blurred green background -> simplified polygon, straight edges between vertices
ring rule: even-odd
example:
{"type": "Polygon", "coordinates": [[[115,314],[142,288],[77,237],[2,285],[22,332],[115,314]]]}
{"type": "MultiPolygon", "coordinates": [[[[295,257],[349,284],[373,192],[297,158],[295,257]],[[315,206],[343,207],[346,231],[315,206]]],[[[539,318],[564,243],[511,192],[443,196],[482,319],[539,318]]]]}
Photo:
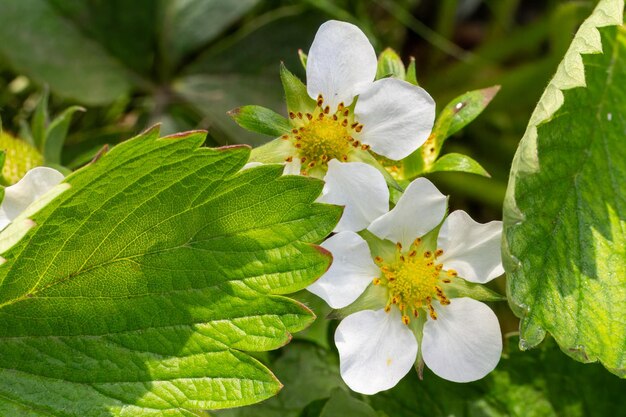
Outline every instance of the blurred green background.
{"type": "MultiPolygon", "coordinates": [[[[298,57],[298,48],[306,53],[320,24],[330,18],[354,22],[368,35],[378,53],[390,45],[407,63],[411,56],[416,58],[418,81],[434,98],[440,110],[452,98],[470,90],[501,84],[500,92],[478,119],[446,142],[443,153],[458,152],[472,156],[491,173],[492,179],[461,173],[441,173],[429,175],[442,191],[451,195],[451,209],[465,208],[478,221],[499,220],[510,164],[533,108],[567,48],[577,28],[594,7],[595,1],[523,0],[153,0],[19,0],[0,3],[0,116],[5,130],[23,138],[29,135],[27,127],[46,86],[50,89],[50,114],[57,114],[70,105],[81,105],[88,111],[74,114],[62,155],[62,164],[74,170],[88,162],[106,144],[113,145],[156,123],[162,123],[164,134],[193,129],[208,129],[207,146],[243,143],[258,145],[270,139],[242,130],[225,113],[240,105],[257,104],[285,113],[278,70],[280,61],[304,80],[304,72],[298,57]]],[[[462,386],[446,383],[427,373],[428,386],[409,376],[410,384],[422,384],[420,398],[429,415],[614,415],[610,400],[601,408],[588,408],[586,397],[598,393],[585,391],[584,384],[603,383],[605,374],[599,366],[573,363],[548,343],[548,350],[535,352],[517,364],[504,359],[498,372],[481,382],[462,386]],[[528,368],[542,368],[557,364],[562,373],[579,374],[579,379],[561,379],[555,371],[550,380],[564,392],[547,389],[548,380],[528,372],[528,368]],[[443,407],[437,403],[447,395],[455,399],[443,407]]],[[[288,389],[256,411],[226,412],[222,416],[318,416],[330,399],[345,406],[352,401],[331,390],[342,385],[331,340],[335,324],[323,319],[328,310],[311,294],[300,294],[302,300],[312,306],[321,318],[286,349],[258,357],[276,370],[288,389]]],[[[394,391],[368,400],[380,415],[409,416],[424,414],[406,411],[418,407],[404,392],[412,387],[406,381],[394,391]]],[[[515,331],[518,325],[505,303],[491,305],[498,312],[504,333],[515,331]]],[[[502,278],[494,284],[501,293],[505,292],[502,278]]],[[[507,349],[512,356],[520,355],[511,343],[507,349]]]]}

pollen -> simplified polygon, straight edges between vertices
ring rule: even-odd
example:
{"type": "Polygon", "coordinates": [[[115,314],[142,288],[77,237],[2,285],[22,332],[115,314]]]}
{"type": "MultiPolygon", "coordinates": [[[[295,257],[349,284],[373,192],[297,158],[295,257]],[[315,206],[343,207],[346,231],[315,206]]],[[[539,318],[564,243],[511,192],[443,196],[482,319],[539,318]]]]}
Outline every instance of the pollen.
{"type": "Polygon", "coordinates": [[[396,250],[394,256],[390,259],[385,259],[380,256],[376,256],[375,260],[381,271],[381,275],[373,280],[375,285],[386,287],[388,296],[385,311],[389,312],[393,308],[398,308],[401,313],[402,321],[405,325],[409,325],[412,318],[419,317],[420,310],[424,311],[432,320],[437,320],[437,313],[432,302],[438,302],[443,306],[451,304],[444,291],[444,285],[451,282],[450,278],[456,276],[456,272],[452,270],[443,271],[443,264],[437,262],[437,258],[444,253],[440,248],[435,251],[424,250],[420,239],[416,239],[408,248],[404,248],[400,243],[396,243],[396,250]]]}
{"type": "Polygon", "coordinates": [[[317,99],[315,108],[311,113],[291,112],[289,114],[293,128],[289,135],[282,135],[283,139],[291,140],[295,148],[292,160],[300,159],[303,164],[301,170],[302,174],[320,170],[325,171],[330,160],[337,159],[346,162],[353,152],[369,151],[369,146],[363,144],[355,139],[363,126],[354,120],[354,116],[344,103],[340,103],[334,111],[325,101],[321,94],[317,99]]]}

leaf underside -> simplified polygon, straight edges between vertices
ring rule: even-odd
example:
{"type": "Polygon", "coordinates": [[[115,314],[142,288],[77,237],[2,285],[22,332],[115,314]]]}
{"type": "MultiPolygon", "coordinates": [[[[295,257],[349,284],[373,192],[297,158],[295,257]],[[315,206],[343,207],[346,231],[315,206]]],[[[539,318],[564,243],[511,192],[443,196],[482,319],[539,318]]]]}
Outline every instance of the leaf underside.
{"type": "Polygon", "coordinates": [[[599,361],[612,372],[622,377],[626,376],[626,218],[626,153],[623,136],[626,129],[626,33],[624,26],[608,26],[621,21],[624,4],[620,1],[603,1],[581,29],[537,109],[514,161],[504,212],[505,222],[505,247],[503,252],[512,308],[521,319],[521,347],[530,348],[541,342],[547,332],[551,333],[564,351],[581,362],[599,361]],[[603,53],[591,54],[596,44],[600,48],[600,39],[603,53]]]}
{"type": "Polygon", "coordinates": [[[331,256],[313,244],[331,232],[340,215],[339,208],[314,203],[321,190],[321,182],[301,177],[283,177],[279,165],[239,171],[249,157],[248,147],[200,148],[205,132],[192,132],[159,139],[155,128],[117,147],[96,162],[65,179],[72,186],[33,217],[37,226],[3,256],[7,261],[0,268],[0,415],[110,416],[173,416],[196,415],[188,410],[230,407],[258,402],[275,394],[282,386],[271,372],[243,351],[261,351],[278,348],[290,340],[290,333],[303,329],[314,319],[310,309],[281,295],[305,288],[327,269],[331,256]]]}

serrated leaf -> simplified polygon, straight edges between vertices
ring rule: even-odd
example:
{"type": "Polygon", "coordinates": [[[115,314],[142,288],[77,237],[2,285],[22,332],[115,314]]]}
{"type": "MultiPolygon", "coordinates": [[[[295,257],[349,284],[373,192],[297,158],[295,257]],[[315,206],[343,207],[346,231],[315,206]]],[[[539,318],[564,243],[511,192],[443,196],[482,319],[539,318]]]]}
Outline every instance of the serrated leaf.
{"type": "Polygon", "coordinates": [[[466,155],[455,153],[449,153],[436,160],[436,162],[429,168],[428,172],[440,172],[451,171],[471,173],[487,177],[490,177],[489,173],[476,161],[470,157],[466,155]]]}
{"type": "Polygon", "coordinates": [[[297,176],[283,176],[280,166],[265,166],[239,172],[250,156],[248,147],[212,149],[198,147],[204,140],[205,132],[192,132],[158,139],[158,130],[153,129],[112,149],[96,162],[66,178],[69,188],[32,217],[35,225],[21,241],[1,255],[7,260],[0,268],[0,410],[11,412],[17,405],[35,415],[94,416],[175,416],[194,415],[190,410],[229,407],[253,403],[274,395],[282,386],[269,370],[244,352],[274,349],[289,342],[290,334],[307,326],[314,317],[308,308],[281,295],[303,289],[328,268],[329,254],[313,245],[331,232],[340,215],[340,208],[313,203],[321,191],[322,182],[297,176]]]}
{"type": "Polygon", "coordinates": [[[246,105],[232,110],[228,113],[238,125],[250,131],[276,137],[287,133],[293,128],[287,119],[274,111],[257,105],[246,105]]]}
{"type": "Polygon", "coordinates": [[[84,107],[76,106],[71,106],[65,110],[51,122],[46,131],[44,141],[42,144],[44,161],[48,164],[61,164],[61,156],[62,148],[66,138],[73,114],[78,111],[85,111],[84,107]]]}
{"type": "Polygon", "coordinates": [[[378,56],[376,79],[379,79],[387,77],[392,77],[404,80],[406,76],[406,71],[403,62],[397,53],[392,48],[387,48],[378,56]]]}
{"type": "Polygon", "coordinates": [[[285,65],[281,62],[280,71],[280,76],[284,91],[288,111],[296,113],[299,112],[305,113],[306,112],[310,112],[315,108],[316,102],[308,96],[306,85],[296,76],[287,69],[285,65]]]}
{"type": "Polygon", "coordinates": [[[505,245],[503,252],[511,304],[521,321],[520,328],[523,347],[528,348],[539,344],[547,332],[551,333],[565,352],[582,362],[599,361],[613,373],[626,377],[626,233],[626,149],[624,145],[626,94],[626,31],[622,24],[624,1],[603,0],[580,28],[532,116],[513,163],[504,209],[505,245]]]}

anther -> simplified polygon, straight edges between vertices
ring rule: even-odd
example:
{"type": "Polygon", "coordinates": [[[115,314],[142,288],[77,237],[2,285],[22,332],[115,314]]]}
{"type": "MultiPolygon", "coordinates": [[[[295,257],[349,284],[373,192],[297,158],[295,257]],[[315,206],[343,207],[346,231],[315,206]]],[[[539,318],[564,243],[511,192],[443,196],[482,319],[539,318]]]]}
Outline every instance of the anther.
{"type": "Polygon", "coordinates": [[[385,312],[388,313],[390,312],[391,308],[391,306],[390,305],[386,305],[384,309],[385,312]]]}
{"type": "Polygon", "coordinates": [[[397,242],[396,245],[396,247],[398,250],[402,250],[402,244],[399,242],[397,242]]]}
{"type": "Polygon", "coordinates": [[[324,109],[324,113],[327,114],[329,114],[330,110],[330,106],[327,105],[324,109]]]}
{"type": "Polygon", "coordinates": [[[302,162],[300,163],[305,163],[307,159],[306,157],[301,157],[300,161],[302,162]]]}
{"type": "Polygon", "coordinates": [[[374,260],[375,260],[376,263],[382,263],[383,261],[382,257],[378,256],[376,256],[374,260]]]}
{"type": "Polygon", "coordinates": [[[413,243],[413,244],[417,246],[418,245],[421,243],[421,238],[416,238],[413,243]]]}
{"type": "Polygon", "coordinates": [[[285,134],[280,137],[285,140],[289,139],[289,135],[285,134]]]}
{"type": "Polygon", "coordinates": [[[294,146],[297,148],[301,148],[302,146],[302,144],[298,142],[298,144],[297,142],[294,146]]]}
{"type": "Polygon", "coordinates": [[[410,324],[410,320],[409,316],[405,315],[403,315],[402,318],[402,320],[405,325],[409,325],[410,324]]]}
{"type": "Polygon", "coordinates": [[[435,270],[438,271],[438,272],[442,270],[443,266],[443,264],[438,264],[435,266],[435,270]]]}
{"type": "Polygon", "coordinates": [[[294,134],[298,134],[299,132],[299,130],[294,128],[293,130],[292,128],[292,133],[294,134]]]}
{"type": "Polygon", "coordinates": [[[344,127],[346,127],[348,123],[348,120],[347,119],[343,119],[341,125],[344,127]]]}
{"type": "Polygon", "coordinates": [[[324,162],[327,162],[329,158],[327,158],[329,157],[325,154],[321,156],[321,160],[324,162]]]}
{"type": "Polygon", "coordinates": [[[323,103],[323,97],[320,93],[320,95],[318,95],[317,102],[317,106],[321,107],[323,103]]]}
{"type": "Polygon", "coordinates": [[[447,284],[452,282],[451,281],[451,280],[447,278],[446,278],[442,280],[442,282],[447,284]]]}
{"type": "Polygon", "coordinates": [[[324,113],[319,113],[318,118],[320,120],[322,120],[324,117],[324,113]]]}
{"type": "Polygon", "coordinates": [[[338,111],[341,111],[345,106],[343,102],[340,102],[338,105],[338,111]]]}
{"type": "Polygon", "coordinates": [[[291,119],[295,119],[296,115],[294,112],[289,112],[289,116],[291,119]]]}
{"type": "Polygon", "coordinates": [[[312,120],[313,116],[311,113],[306,113],[306,116],[308,120],[312,120]]]}
{"type": "Polygon", "coordinates": [[[297,135],[295,137],[296,140],[300,140],[303,138],[301,136],[297,135]]]}
{"type": "Polygon", "coordinates": [[[345,109],[343,113],[343,114],[346,118],[348,116],[350,112],[349,109],[345,109]]]}
{"type": "Polygon", "coordinates": [[[411,250],[413,251],[409,252],[408,256],[411,257],[417,256],[415,255],[417,254],[416,250],[411,250]]]}
{"type": "Polygon", "coordinates": [[[456,277],[458,275],[457,271],[456,271],[452,269],[451,269],[447,271],[447,275],[451,277],[456,277]]]}
{"type": "Polygon", "coordinates": [[[400,258],[399,258],[403,263],[405,260],[405,259],[404,255],[400,255],[400,258]]]}
{"type": "Polygon", "coordinates": [[[346,162],[348,160],[348,156],[346,155],[342,155],[341,160],[342,158],[342,161],[346,162]]]}
{"type": "Polygon", "coordinates": [[[370,146],[366,144],[362,144],[361,147],[361,149],[365,151],[369,150],[370,146]]]}
{"type": "Polygon", "coordinates": [[[293,160],[293,156],[288,156],[290,157],[285,158],[285,161],[288,162],[292,162],[293,160]]]}
{"type": "Polygon", "coordinates": [[[428,251],[424,252],[424,257],[426,258],[430,258],[432,256],[432,252],[428,251]]]}
{"type": "Polygon", "coordinates": [[[444,252],[442,249],[437,249],[435,252],[435,256],[437,257],[441,256],[444,252]]]}
{"type": "Polygon", "coordinates": [[[358,122],[355,122],[351,124],[351,128],[353,129],[357,127],[358,126],[358,122]]]}
{"type": "Polygon", "coordinates": [[[310,168],[316,167],[314,166],[316,165],[315,161],[311,161],[307,166],[310,168]]]}
{"type": "Polygon", "coordinates": [[[301,119],[303,118],[303,114],[300,112],[298,112],[297,115],[298,118],[301,119]]]}
{"type": "Polygon", "coordinates": [[[356,132],[361,132],[364,126],[363,125],[359,125],[355,128],[356,132]]]}
{"type": "Polygon", "coordinates": [[[374,278],[372,282],[374,286],[375,285],[380,285],[381,281],[380,278],[374,278]]]}
{"type": "Polygon", "coordinates": [[[339,120],[338,119],[337,115],[335,114],[333,114],[332,119],[335,121],[339,120]]]}

